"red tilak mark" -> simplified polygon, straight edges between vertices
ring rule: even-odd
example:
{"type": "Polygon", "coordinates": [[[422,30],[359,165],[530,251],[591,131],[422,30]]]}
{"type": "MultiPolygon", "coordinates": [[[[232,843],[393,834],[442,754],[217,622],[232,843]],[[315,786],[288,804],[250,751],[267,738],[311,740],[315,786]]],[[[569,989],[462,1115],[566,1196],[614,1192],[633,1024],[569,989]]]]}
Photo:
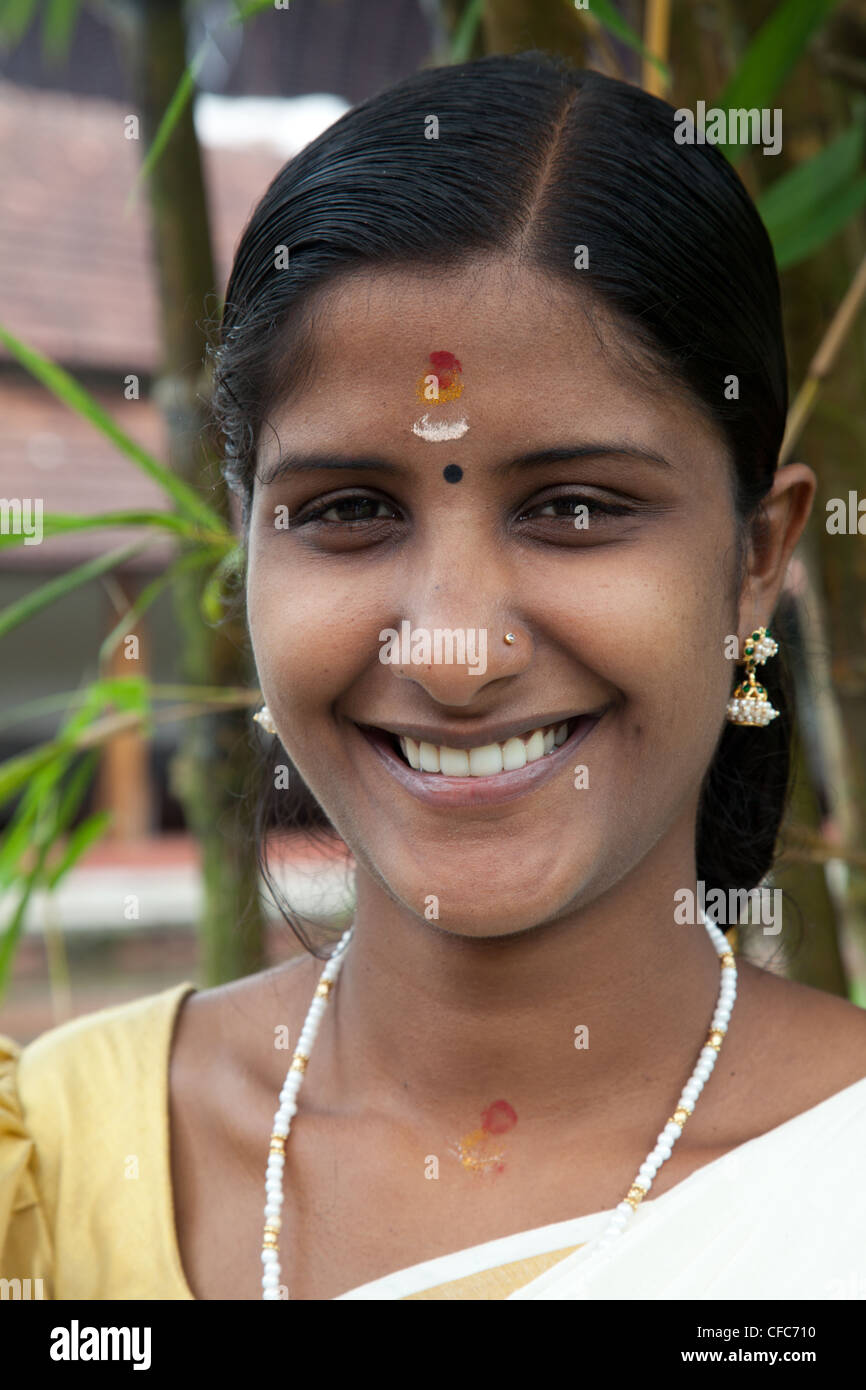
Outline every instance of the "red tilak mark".
{"type": "Polygon", "coordinates": [[[504,1134],[518,1122],[516,1113],[509,1103],[503,1099],[494,1102],[482,1113],[481,1120],[482,1129],[489,1134],[504,1134]]]}
{"type": "Polygon", "coordinates": [[[447,390],[453,383],[453,373],[462,373],[462,365],[453,353],[443,350],[432,352],[429,356],[429,360],[439,380],[440,387],[447,390]]]}

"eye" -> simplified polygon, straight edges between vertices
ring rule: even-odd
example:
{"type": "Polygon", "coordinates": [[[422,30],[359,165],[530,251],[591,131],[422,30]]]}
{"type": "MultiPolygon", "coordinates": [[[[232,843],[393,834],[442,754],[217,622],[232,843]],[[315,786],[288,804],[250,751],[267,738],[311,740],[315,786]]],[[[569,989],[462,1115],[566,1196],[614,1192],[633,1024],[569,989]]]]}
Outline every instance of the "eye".
{"type": "Polygon", "coordinates": [[[299,527],[316,522],[329,526],[338,526],[342,527],[384,520],[386,516],[381,512],[377,513],[377,509],[383,509],[393,515],[397,512],[392,503],[360,493],[354,493],[313,504],[303,509],[292,518],[291,528],[299,527]]]}
{"type": "Polygon", "coordinates": [[[586,507],[588,518],[610,516],[635,515],[635,508],[622,503],[617,503],[581,493],[567,493],[551,498],[521,513],[517,519],[522,520],[533,518],[567,520],[574,524],[575,520],[583,515],[577,508],[586,507]]]}

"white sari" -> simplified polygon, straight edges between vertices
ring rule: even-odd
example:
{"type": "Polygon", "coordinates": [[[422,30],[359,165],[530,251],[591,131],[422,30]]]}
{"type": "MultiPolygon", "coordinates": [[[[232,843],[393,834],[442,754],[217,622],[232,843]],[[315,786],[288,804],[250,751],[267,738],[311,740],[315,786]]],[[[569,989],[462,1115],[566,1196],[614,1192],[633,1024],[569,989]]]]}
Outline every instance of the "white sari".
{"type": "Polygon", "coordinates": [[[600,1299],[866,1299],[866,1077],[797,1116],[702,1167],[660,1197],[644,1199],[601,1268],[586,1263],[612,1212],[600,1212],[501,1238],[403,1269],[339,1295],[344,1300],[484,1299],[539,1300],[600,1299]]]}

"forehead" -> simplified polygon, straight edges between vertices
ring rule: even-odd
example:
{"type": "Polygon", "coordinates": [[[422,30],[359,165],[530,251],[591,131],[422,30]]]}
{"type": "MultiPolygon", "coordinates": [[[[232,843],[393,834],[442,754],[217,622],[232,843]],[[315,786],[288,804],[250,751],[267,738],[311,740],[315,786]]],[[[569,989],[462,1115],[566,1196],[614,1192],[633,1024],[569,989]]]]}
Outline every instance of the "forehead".
{"type": "MultiPolygon", "coordinates": [[[[629,331],[581,289],[577,269],[575,287],[517,263],[481,260],[446,272],[417,268],[362,269],[324,287],[309,301],[311,366],[299,389],[273,404],[272,419],[309,444],[326,435],[331,445],[399,436],[401,446],[420,410],[418,384],[451,354],[462,366],[460,409],[471,427],[461,444],[482,435],[492,448],[509,447],[518,431],[521,438],[544,436],[547,443],[565,426],[598,433],[616,427],[618,436],[665,443],[670,454],[672,428],[694,437],[696,431],[718,450],[721,442],[700,407],[676,375],[651,362],[629,331]]],[[[261,459],[272,452],[264,435],[261,459]]],[[[415,440],[422,451],[432,446],[415,440]]]]}

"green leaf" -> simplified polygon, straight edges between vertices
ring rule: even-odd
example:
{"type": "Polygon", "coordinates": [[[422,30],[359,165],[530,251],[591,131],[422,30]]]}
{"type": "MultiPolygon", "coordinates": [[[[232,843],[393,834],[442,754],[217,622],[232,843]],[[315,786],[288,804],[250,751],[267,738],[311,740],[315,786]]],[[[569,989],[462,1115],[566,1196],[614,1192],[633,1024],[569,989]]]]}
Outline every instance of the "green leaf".
{"type": "MultiPolygon", "coordinates": [[[[714,105],[725,110],[738,109],[769,108],[777,91],[805,51],[813,35],[836,6],[840,0],[783,0],[759,29],[749,44],[736,70],[722,92],[715,100],[714,105]]],[[[719,146],[733,163],[746,152],[743,145],[719,146]]]]}
{"type": "Polygon", "coordinates": [[[235,0],[237,13],[228,21],[233,25],[241,24],[263,11],[274,8],[274,0],[251,0],[243,6],[239,0],[235,0]]]}
{"type": "Polygon", "coordinates": [[[160,157],[195,89],[195,80],[212,40],[208,34],[191,62],[187,64],[137,173],[125,205],[125,212],[129,212],[136,199],[141,185],[148,177],[160,157]]]}
{"type": "MultiPolygon", "coordinates": [[[[174,512],[122,511],[109,513],[86,515],[44,513],[42,519],[42,532],[43,538],[90,529],[132,526],[162,529],[184,537],[212,539],[213,533],[201,533],[192,522],[174,512]]],[[[0,534],[0,549],[22,544],[25,538],[22,534],[0,534]]],[[[226,527],[225,532],[226,540],[235,541],[232,534],[226,527]]]]}
{"type": "Polygon", "coordinates": [[[244,546],[238,545],[231,551],[224,555],[208,580],[202,594],[201,609],[203,616],[207,622],[216,623],[223,617],[223,608],[226,586],[232,582],[236,582],[242,572],[244,557],[244,546]]]}
{"type": "Polygon", "coordinates": [[[138,467],[160,485],[187,517],[215,531],[225,531],[224,522],[191,487],[161,464],[126,434],[91,395],[61,367],[18,339],[0,324],[0,340],[25,368],[48,388],[55,396],[102,432],[138,467]]]}
{"type": "Polygon", "coordinates": [[[34,15],[36,7],[36,0],[5,0],[0,11],[0,35],[10,48],[18,45],[29,27],[34,15]]]}
{"type": "Polygon", "coordinates": [[[7,990],[16,947],[22,931],[26,910],[44,860],[44,853],[42,859],[24,881],[20,898],[7,928],[0,938],[0,1001],[7,990]]]}
{"type": "Polygon", "coordinates": [[[74,865],[83,854],[103,833],[112,820],[112,814],[108,809],[94,813],[80,824],[69,837],[58,863],[51,868],[46,877],[46,884],[49,889],[53,890],[62,878],[74,865]]]}
{"type": "Polygon", "coordinates": [[[112,569],[143,548],[143,543],[108,552],[86,562],[44,584],[0,612],[0,638],[62,597],[112,569]]]}
{"type": "Polygon", "coordinates": [[[100,681],[98,687],[100,694],[100,709],[106,702],[122,712],[135,712],[143,715],[149,712],[151,700],[150,695],[151,689],[150,682],[143,676],[131,676],[100,681]]]}
{"type": "Polygon", "coordinates": [[[648,49],[639,36],[628,24],[619,13],[610,0],[590,0],[588,10],[603,27],[630,48],[652,63],[662,75],[667,83],[671,83],[671,73],[669,67],[648,49]]]}
{"type": "Polygon", "coordinates": [[[13,819],[7,827],[0,841],[0,892],[10,885],[14,877],[19,861],[33,843],[34,830],[38,809],[37,801],[33,798],[17,806],[13,819]]]}
{"type": "Polygon", "coordinates": [[[772,239],[791,232],[802,226],[812,217],[823,201],[854,179],[860,168],[866,130],[862,122],[858,122],[838,136],[826,147],[788,172],[761,193],[757,200],[758,210],[772,239]]]}
{"type": "Polygon", "coordinates": [[[212,562],[213,552],[203,547],[194,551],[184,554],[165,571],[144,588],[105,639],[99,649],[98,659],[100,667],[107,661],[122,639],[134,629],[142,616],[159,596],[180,574],[212,562]]]}
{"type": "Polygon", "coordinates": [[[0,763],[0,804],[4,803],[26,786],[32,776],[50,763],[65,748],[61,742],[54,740],[0,763]]]}
{"type": "Polygon", "coordinates": [[[47,802],[52,802],[54,816],[57,810],[56,789],[70,764],[73,755],[61,749],[44,766],[37,768],[27,782],[20,801],[0,846],[0,891],[9,886],[20,873],[20,860],[35,847],[38,851],[45,839],[45,810],[47,802]]]}
{"type": "Polygon", "coordinates": [[[58,63],[68,56],[72,36],[80,5],[80,0],[47,0],[42,30],[42,50],[44,60],[48,63],[58,63]]]}
{"type": "Polygon", "coordinates": [[[467,61],[470,54],[475,36],[483,14],[483,0],[468,0],[455,26],[451,41],[449,57],[452,64],[461,63],[467,61]]]}
{"type": "Polygon", "coordinates": [[[806,225],[796,228],[773,239],[774,249],[778,266],[783,270],[799,263],[811,255],[841,230],[855,213],[866,204],[866,174],[853,183],[839,189],[824,201],[813,217],[806,225]]]}

